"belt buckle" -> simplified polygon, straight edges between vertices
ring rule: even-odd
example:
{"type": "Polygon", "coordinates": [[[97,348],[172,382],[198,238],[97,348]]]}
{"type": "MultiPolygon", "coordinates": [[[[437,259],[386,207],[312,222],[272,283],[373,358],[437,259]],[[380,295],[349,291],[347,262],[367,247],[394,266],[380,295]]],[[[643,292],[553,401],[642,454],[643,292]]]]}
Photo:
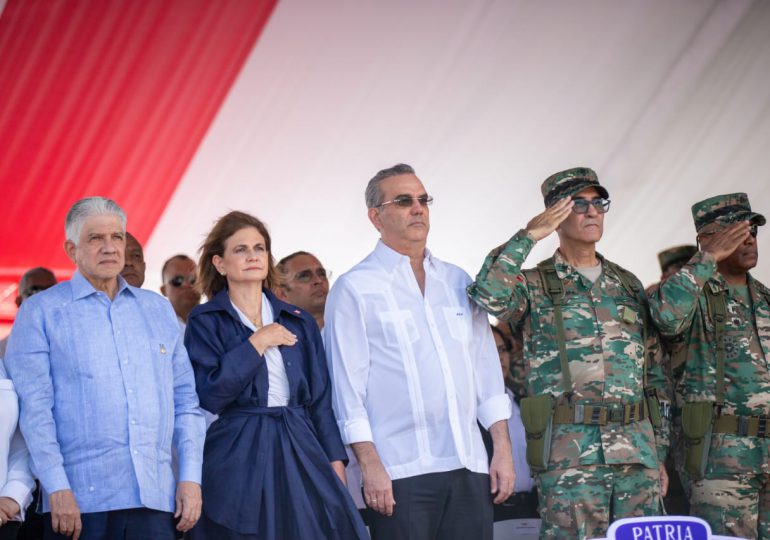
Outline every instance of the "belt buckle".
{"type": "Polygon", "coordinates": [[[612,422],[619,423],[623,424],[625,413],[623,405],[615,405],[613,406],[608,406],[608,420],[612,422]]]}

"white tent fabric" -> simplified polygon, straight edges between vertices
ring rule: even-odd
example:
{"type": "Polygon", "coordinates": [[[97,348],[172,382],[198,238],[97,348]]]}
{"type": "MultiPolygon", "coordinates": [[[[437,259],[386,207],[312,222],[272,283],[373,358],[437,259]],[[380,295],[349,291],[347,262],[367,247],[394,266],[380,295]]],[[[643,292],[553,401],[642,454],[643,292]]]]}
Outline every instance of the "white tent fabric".
{"type": "MultiPolygon", "coordinates": [[[[255,213],[270,226],[277,258],[301,248],[315,253],[335,274],[346,270],[370,252],[378,236],[366,217],[363,193],[366,182],[378,170],[402,161],[412,164],[434,198],[429,246],[434,253],[475,275],[486,254],[543,209],[540,184],[550,173],[577,165],[593,167],[613,198],[599,251],[633,271],[647,284],[658,279],[657,252],[670,246],[695,241],[690,204],[716,194],[745,190],[756,210],[770,215],[770,188],[764,160],[770,141],[770,2],[743,0],[514,1],[396,0],[386,2],[281,0],[146,246],[149,287],[158,287],[161,262],[175,252],[195,253],[215,218],[233,208],[255,213]]],[[[762,259],[770,250],[770,235],[760,230],[760,263],[754,275],[770,283],[770,266],[762,259]]],[[[528,261],[533,264],[553,252],[555,236],[539,243],[528,261]]]]}

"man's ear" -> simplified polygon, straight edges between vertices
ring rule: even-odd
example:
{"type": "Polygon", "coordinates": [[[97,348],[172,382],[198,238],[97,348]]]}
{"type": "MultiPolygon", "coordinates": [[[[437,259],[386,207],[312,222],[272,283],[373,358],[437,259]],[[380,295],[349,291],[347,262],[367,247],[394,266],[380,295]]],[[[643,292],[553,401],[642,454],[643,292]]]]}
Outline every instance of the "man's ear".
{"type": "Polygon", "coordinates": [[[380,232],[382,228],[381,220],[379,214],[379,209],[375,208],[368,208],[368,217],[370,221],[375,227],[380,232]]]}
{"type": "Polygon", "coordinates": [[[160,290],[160,291],[164,297],[167,297],[166,290],[166,285],[161,285],[160,290]]]}
{"type": "Polygon", "coordinates": [[[76,259],[76,251],[77,247],[75,243],[70,240],[66,240],[64,244],[64,249],[66,254],[73,264],[77,264],[76,259]]]}
{"type": "Polygon", "coordinates": [[[286,289],[284,287],[279,285],[280,286],[276,286],[273,290],[274,294],[280,299],[285,302],[288,302],[288,298],[286,293],[286,289]]]}

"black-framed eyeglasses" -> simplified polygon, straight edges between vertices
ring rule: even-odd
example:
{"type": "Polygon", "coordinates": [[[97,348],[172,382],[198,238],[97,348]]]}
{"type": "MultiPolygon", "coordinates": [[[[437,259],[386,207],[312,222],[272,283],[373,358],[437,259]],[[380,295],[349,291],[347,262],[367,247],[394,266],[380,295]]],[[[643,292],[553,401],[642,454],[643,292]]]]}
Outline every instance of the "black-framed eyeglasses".
{"type": "Polygon", "coordinates": [[[379,205],[381,207],[391,204],[400,208],[408,208],[412,206],[414,201],[416,201],[423,207],[427,207],[433,203],[433,197],[426,194],[416,197],[405,195],[400,195],[393,199],[385,202],[379,205]]]}
{"type": "Polygon", "coordinates": [[[585,214],[588,212],[589,206],[593,206],[598,213],[602,214],[608,212],[611,202],[609,199],[599,198],[595,198],[591,200],[577,198],[572,200],[574,204],[572,208],[573,212],[580,214],[585,214]]]}
{"type": "Polygon", "coordinates": [[[43,291],[47,289],[48,287],[41,286],[37,285],[33,285],[20,292],[20,296],[24,298],[28,298],[33,295],[43,291]]]}
{"type": "Polygon", "coordinates": [[[197,280],[197,276],[193,274],[187,276],[177,275],[173,277],[169,280],[169,284],[176,288],[180,287],[186,282],[191,286],[195,284],[197,280]]]}
{"type": "Polygon", "coordinates": [[[323,268],[320,268],[315,271],[309,269],[296,273],[293,279],[301,283],[308,283],[312,281],[314,275],[321,279],[329,279],[333,273],[323,268]]]}
{"type": "Polygon", "coordinates": [[[755,238],[757,237],[758,229],[758,225],[756,224],[752,224],[750,227],[750,235],[755,238]]]}

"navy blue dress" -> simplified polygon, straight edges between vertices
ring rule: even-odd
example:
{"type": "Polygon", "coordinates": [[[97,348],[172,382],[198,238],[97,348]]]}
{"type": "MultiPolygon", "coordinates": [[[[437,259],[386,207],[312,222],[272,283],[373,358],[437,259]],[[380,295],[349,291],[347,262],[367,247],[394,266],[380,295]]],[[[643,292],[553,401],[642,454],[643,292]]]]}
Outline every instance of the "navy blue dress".
{"type": "Polygon", "coordinates": [[[184,341],[194,368],[198,395],[203,408],[220,415],[207,432],[204,453],[202,486],[203,508],[201,519],[187,536],[194,540],[319,539],[367,539],[368,535],[358,512],[346,489],[330,466],[331,461],[347,459],[331,406],[331,388],[323,346],[317,324],[308,314],[265,291],[273,310],[275,321],[299,337],[295,346],[280,346],[291,394],[286,407],[267,407],[268,374],[265,360],[247,340],[253,332],[242,323],[224,289],[208,302],[195,308],[189,317],[184,341]]]}

